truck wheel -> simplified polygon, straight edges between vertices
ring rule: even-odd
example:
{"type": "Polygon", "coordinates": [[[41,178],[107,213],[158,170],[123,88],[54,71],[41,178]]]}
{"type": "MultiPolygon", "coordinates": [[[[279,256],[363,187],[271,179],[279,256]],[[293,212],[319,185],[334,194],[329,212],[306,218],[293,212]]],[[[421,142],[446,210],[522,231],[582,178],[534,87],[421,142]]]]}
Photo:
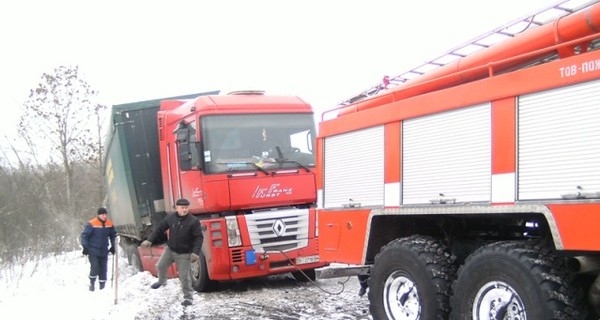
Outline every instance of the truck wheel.
{"type": "Polygon", "coordinates": [[[144,271],[137,245],[134,243],[129,243],[126,245],[125,252],[127,255],[129,265],[133,267],[136,271],[140,272],[144,271]]]}
{"type": "Polygon", "coordinates": [[[137,271],[140,272],[144,271],[143,267],[139,253],[137,249],[137,247],[130,247],[131,249],[129,250],[128,257],[129,264],[137,271]]]}
{"type": "Polygon", "coordinates": [[[453,286],[454,295],[451,299],[452,313],[450,318],[455,320],[470,319],[585,319],[582,295],[573,284],[574,279],[562,261],[555,257],[549,249],[537,242],[527,242],[508,241],[494,243],[481,247],[467,258],[464,265],[459,269],[457,279],[453,286]]]}
{"type": "Polygon", "coordinates": [[[456,269],[454,263],[456,258],[450,253],[447,247],[441,240],[430,237],[417,235],[394,240],[383,247],[376,257],[369,281],[369,291],[370,311],[374,319],[412,320],[423,319],[446,319],[449,312],[449,300],[451,285],[456,269]]]}
{"type": "Polygon", "coordinates": [[[300,271],[296,271],[291,273],[294,279],[299,282],[304,282],[315,281],[316,277],[316,274],[315,269],[307,269],[300,271]]]}
{"type": "Polygon", "coordinates": [[[201,251],[200,254],[200,259],[196,262],[191,264],[192,287],[199,292],[208,292],[212,291],[216,288],[218,283],[215,281],[210,279],[208,273],[205,256],[201,251]]]}
{"type": "Polygon", "coordinates": [[[123,239],[120,244],[123,251],[128,261],[128,265],[133,267],[136,271],[140,272],[143,271],[143,267],[139,253],[137,249],[137,244],[132,241],[123,239]]]}

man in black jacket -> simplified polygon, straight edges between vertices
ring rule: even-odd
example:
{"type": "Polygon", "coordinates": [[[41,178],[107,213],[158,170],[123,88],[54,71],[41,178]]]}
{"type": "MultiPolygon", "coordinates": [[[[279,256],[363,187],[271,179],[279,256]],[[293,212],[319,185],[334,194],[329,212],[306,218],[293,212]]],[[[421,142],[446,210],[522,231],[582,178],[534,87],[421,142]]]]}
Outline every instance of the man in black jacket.
{"type": "Polygon", "coordinates": [[[152,289],[156,289],[166,284],[166,271],[175,261],[178,272],[184,299],[181,305],[188,306],[192,304],[193,296],[192,282],[190,270],[190,264],[198,261],[203,238],[199,219],[192,215],[188,214],[188,209],[190,202],[186,199],[180,199],[176,201],[177,214],[168,214],[147,239],[140,244],[144,247],[148,247],[160,237],[169,229],[169,237],[164,251],[156,265],[158,272],[158,281],[150,286],[152,289]]]}

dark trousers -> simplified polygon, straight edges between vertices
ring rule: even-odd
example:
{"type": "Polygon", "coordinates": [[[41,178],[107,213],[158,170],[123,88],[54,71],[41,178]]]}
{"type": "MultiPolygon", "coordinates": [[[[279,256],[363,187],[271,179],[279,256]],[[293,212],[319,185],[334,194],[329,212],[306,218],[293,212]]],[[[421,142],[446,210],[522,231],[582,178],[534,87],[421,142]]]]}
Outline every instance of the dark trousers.
{"type": "Polygon", "coordinates": [[[176,265],[184,298],[185,300],[193,300],[193,292],[191,274],[190,257],[190,253],[179,254],[173,251],[167,246],[166,246],[162,255],[156,265],[158,273],[158,282],[162,284],[166,284],[166,276],[167,270],[174,262],[176,265]]]}
{"type": "Polygon", "coordinates": [[[358,275],[358,279],[361,287],[366,289],[367,287],[368,289],[368,282],[369,276],[367,275],[358,275]]]}
{"type": "Polygon", "coordinates": [[[89,255],[90,268],[90,272],[89,276],[91,283],[95,282],[96,278],[99,278],[100,282],[102,283],[106,282],[107,278],[107,270],[108,256],[100,257],[102,256],[89,255]]]}

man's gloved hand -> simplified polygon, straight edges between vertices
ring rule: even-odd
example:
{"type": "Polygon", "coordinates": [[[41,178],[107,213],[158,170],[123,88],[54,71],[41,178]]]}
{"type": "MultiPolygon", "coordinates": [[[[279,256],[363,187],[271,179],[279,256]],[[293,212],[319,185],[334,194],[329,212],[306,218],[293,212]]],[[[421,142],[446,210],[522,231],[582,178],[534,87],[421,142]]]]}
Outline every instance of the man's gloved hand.
{"type": "Polygon", "coordinates": [[[198,255],[194,253],[192,253],[190,257],[190,262],[193,263],[197,262],[199,259],[200,258],[199,255],[198,255]]]}
{"type": "Polygon", "coordinates": [[[114,255],[115,254],[115,250],[114,246],[111,246],[109,250],[110,253],[114,255]]]}
{"type": "Polygon", "coordinates": [[[150,241],[146,240],[144,240],[141,244],[141,246],[146,248],[151,246],[153,244],[150,241]]]}
{"type": "Polygon", "coordinates": [[[84,255],[88,255],[88,248],[86,247],[84,247],[82,253],[84,255]]]}

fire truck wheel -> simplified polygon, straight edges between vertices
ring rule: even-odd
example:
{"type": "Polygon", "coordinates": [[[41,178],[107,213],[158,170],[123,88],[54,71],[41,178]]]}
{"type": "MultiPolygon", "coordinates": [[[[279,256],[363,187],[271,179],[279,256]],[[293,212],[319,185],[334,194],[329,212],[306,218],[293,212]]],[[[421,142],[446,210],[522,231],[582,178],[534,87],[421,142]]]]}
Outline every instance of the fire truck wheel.
{"type": "Polygon", "coordinates": [[[426,236],[416,235],[394,240],[383,247],[376,257],[369,281],[369,291],[370,311],[374,319],[414,320],[421,319],[444,319],[448,318],[450,288],[456,269],[454,263],[456,259],[441,240],[426,236]]]}
{"type": "Polygon", "coordinates": [[[200,253],[200,259],[196,262],[191,264],[192,287],[199,292],[209,292],[215,290],[217,283],[216,281],[210,279],[208,273],[205,256],[201,251],[200,253]]]}
{"type": "Polygon", "coordinates": [[[315,281],[316,277],[316,274],[315,269],[304,269],[306,270],[292,272],[292,275],[295,280],[300,282],[304,282],[315,281]]]}
{"type": "Polygon", "coordinates": [[[504,241],[483,246],[470,255],[458,272],[457,279],[453,286],[453,296],[451,300],[452,311],[451,318],[456,320],[463,319],[585,319],[583,304],[583,296],[574,284],[574,277],[568,271],[563,262],[544,246],[533,242],[504,241]]]}

